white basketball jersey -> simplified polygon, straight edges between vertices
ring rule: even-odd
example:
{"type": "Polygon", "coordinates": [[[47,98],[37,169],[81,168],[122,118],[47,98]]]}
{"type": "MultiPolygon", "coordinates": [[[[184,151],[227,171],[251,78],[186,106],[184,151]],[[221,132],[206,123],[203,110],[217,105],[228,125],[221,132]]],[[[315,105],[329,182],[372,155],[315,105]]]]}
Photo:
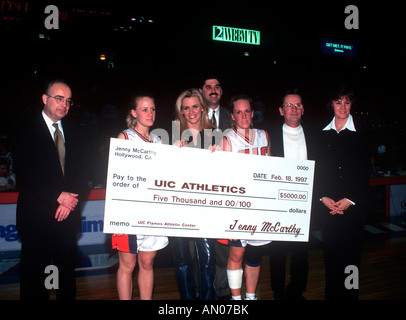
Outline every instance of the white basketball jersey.
{"type": "Polygon", "coordinates": [[[149,140],[145,137],[139,133],[139,132],[132,128],[133,129],[127,129],[121,132],[124,134],[126,140],[136,140],[138,139],[145,142],[157,143],[161,143],[161,141],[160,137],[156,135],[151,133],[150,136],[150,140],[149,140]]]}
{"type": "Polygon", "coordinates": [[[257,129],[250,129],[250,135],[249,139],[242,134],[236,130],[230,131],[225,137],[228,143],[231,147],[231,151],[235,152],[258,155],[268,156],[268,150],[269,140],[267,132],[265,130],[257,129]]]}
{"type": "MultiPolygon", "coordinates": [[[[134,237],[129,237],[129,241],[132,241],[133,244],[134,242],[137,249],[135,253],[142,251],[155,251],[160,250],[167,246],[169,243],[168,237],[164,236],[145,235],[141,235],[137,234],[132,236],[134,237]]],[[[126,140],[140,140],[145,142],[156,143],[162,143],[160,138],[156,135],[150,133],[150,138],[149,140],[141,134],[132,128],[133,129],[127,129],[122,132],[126,140]]],[[[114,236],[113,239],[113,248],[116,248],[120,250],[114,242],[114,236]]]]}

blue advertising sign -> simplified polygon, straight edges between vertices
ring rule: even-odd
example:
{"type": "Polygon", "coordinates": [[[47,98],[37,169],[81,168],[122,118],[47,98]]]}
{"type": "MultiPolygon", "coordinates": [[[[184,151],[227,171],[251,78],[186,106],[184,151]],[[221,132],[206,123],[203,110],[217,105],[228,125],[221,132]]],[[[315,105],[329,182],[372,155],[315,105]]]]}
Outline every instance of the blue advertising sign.
{"type": "Polygon", "coordinates": [[[335,55],[339,56],[352,57],[352,58],[356,57],[356,46],[354,43],[335,40],[323,39],[321,41],[321,46],[322,54],[335,55]]]}

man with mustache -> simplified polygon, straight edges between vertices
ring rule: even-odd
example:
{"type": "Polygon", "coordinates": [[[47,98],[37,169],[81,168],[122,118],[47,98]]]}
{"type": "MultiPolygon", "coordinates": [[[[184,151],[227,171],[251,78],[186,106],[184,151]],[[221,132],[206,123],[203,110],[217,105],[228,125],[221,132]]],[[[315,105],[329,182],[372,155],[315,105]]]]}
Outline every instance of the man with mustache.
{"type": "Polygon", "coordinates": [[[215,129],[219,129],[224,132],[227,128],[230,128],[230,120],[231,118],[230,111],[220,106],[220,102],[223,92],[222,88],[218,79],[214,77],[207,77],[204,82],[203,86],[199,90],[209,105],[208,116],[212,122],[215,129]]]}
{"type": "MultiPolygon", "coordinates": [[[[202,86],[199,90],[204,98],[208,103],[209,107],[208,112],[208,116],[212,123],[214,129],[220,130],[223,132],[230,127],[231,115],[229,110],[220,106],[220,102],[223,92],[221,85],[217,77],[206,77],[202,86]]],[[[227,261],[229,254],[229,247],[221,244],[215,241],[216,255],[216,275],[215,284],[217,299],[231,299],[231,292],[228,284],[227,275],[227,261]]],[[[211,162],[210,165],[214,165],[211,162]]]]}

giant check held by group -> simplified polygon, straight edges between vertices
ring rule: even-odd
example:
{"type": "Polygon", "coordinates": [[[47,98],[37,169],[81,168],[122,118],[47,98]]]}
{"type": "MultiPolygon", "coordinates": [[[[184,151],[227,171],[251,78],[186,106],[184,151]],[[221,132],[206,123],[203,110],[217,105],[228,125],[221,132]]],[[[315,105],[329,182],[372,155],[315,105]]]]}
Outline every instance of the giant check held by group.
{"type": "Polygon", "coordinates": [[[284,241],[308,241],[313,185],[314,161],[289,159],[218,151],[212,153],[208,150],[139,142],[111,138],[110,146],[105,208],[104,233],[119,233],[184,237],[227,239],[277,240],[284,241]]]}

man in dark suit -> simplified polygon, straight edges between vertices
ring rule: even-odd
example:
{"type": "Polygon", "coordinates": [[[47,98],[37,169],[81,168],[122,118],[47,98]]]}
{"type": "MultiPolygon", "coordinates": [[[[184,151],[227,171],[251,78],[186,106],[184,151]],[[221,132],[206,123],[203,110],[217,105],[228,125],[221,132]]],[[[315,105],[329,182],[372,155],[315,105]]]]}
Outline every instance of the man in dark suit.
{"type": "MultiPolygon", "coordinates": [[[[229,110],[219,105],[223,92],[223,90],[219,81],[216,77],[212,77],[208,76],[205,80],[202,86],[199,90],[209,105],[208,116],[217,132],[221,131],[221,135],[215,135],[217,136],[221,136],[221,142],[224,131],[230,127],[231,114],[229,110]]],[[[221,244],[216,241],[216,275],[215,286],[218,299],[229,299],[231,296],[231,292],[229,288],[227,277],[227,261],[229,254],[229,247],[225,245],[221,244]]],[[[207,164],[211,166],[216,164],[207,164]]]]}
{"type": "Polygon", "coordinates": [[[44,105],[42,112],[23,126],[19,133],[16,161],[16,167],[19,177],[20,192],[17,204],[17,225],[22,241],[20,271],[20,299],[49,299],[49,289],[55,288],[57,299],[73,299],[75,295],[75,281],[74,270],[76,261],[77,241],[77,232],[80,227],[81,216],[78,207],[79,196],[86,190],[86,185],[81,157],[81,146],[82,140],[79,129],[74,123],[63,118],[68,114],[72,101],[72,95],[70,87],[62,80],[51,81],[42,97],[44,105]],[[60,139],[62,151],[58,153],[58,149],[55,139],[60,139]],[[52,124],[58,124],[58,129],[52,124]],[[45,269],[50,265],[52,269],[45,269]]]}
{"type": "MultiPolygon", "coordinates": [[[[270,245],[271,286],[276,300],[290,299],[294,300],[303,299],[303,292],[305,291],[308,274],[308,247],[307,243],[296,242],[283,242],[273,241],[270,245]],[[292,253],[290,265],[291,281],[285,289],[285,275],[287,254],[292,253]]],[[[271,155],[281,157],[311,160],[311,148],[309,151],[309,140],[308,130],[304,130],[301,122],[304,111],[301,95],[297,89],[293,89],[286,92],[279,110],[280,115],[284,118],[284,123],[271,129],[269,134],[271,143],[271,155]]]]}

